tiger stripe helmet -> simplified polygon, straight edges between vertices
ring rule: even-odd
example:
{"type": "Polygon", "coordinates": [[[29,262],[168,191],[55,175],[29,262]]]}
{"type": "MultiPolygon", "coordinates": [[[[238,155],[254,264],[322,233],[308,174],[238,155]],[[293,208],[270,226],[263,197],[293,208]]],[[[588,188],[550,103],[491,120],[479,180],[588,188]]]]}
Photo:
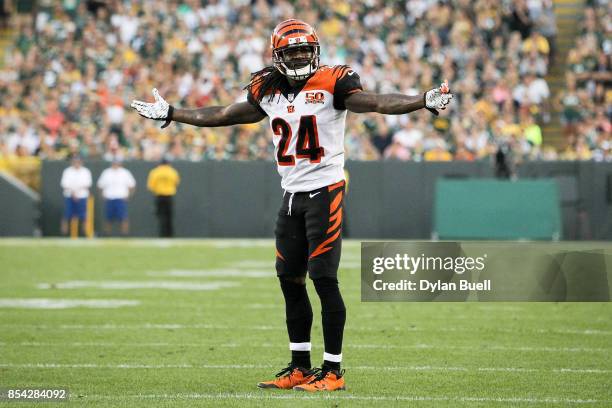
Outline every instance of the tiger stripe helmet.
{"type": "Polygon", "coordinates": [[[290,19],[282,22],[276,26],[271,37],[272,56],[274,67],[285,76],[294,80],[300,81],[309,78],[319,67],[320,49],[319,40],[312,26],[302,21],[295,19],[290,19]],[[284,57],[284,52],[295,47],[309,47],[312,51],[310,60],[304,62],[303,66],[297,67],[290,67],[284,57]]]}

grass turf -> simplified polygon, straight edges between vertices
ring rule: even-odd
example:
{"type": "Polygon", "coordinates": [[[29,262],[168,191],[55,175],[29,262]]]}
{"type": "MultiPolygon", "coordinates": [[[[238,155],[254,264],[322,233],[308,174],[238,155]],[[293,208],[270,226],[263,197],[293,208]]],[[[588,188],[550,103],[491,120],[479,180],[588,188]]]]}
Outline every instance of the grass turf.
{"type": "MultiPolygon", "coordinates": [[[[71,393],[69,405],[127,407],[172,406],[355,406],[480,407],[503,406],[612,406],[612,307],[610,303],[360,303],[359,242],[345,242],[340,280],[348,314],[343,355],[348,390],[320,396],[287,391],[257,390],[256,382],[269,379],[289,361],[283,302],[273,268],[273,242],[264,240],[184,241],[116,241],[0,240],[0,299],[24,298],[139,301],[138,305],[107,309],[82,307],[59,309],[0,308],[0,387],[68,387],[71,393]],[[63,288],[67,281],[78,287],[93,282],[142,283],[167,282],[197,284],[221,282],[227,286],[212,290],[177,290],[133,287],[129,289],[88,287],[63,288]]],[[[313,363],[320,364],[323,350],[318,298],[308,283],[315,316],[313,331],[313,363]]]]}

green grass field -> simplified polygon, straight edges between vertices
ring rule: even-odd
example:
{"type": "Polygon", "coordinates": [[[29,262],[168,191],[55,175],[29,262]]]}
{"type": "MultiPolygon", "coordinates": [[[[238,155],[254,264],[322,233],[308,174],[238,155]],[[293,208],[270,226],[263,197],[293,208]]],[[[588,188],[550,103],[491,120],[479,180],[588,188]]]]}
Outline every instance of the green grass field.
{"type": "MultiPolygon", "coordinates": [[[[273,267],[274,243],[265,240],[129,241],[0,240],[0,387],[68,387],[71,393],[69,405],[122,407],[181,406],[297,406],[534,407],[565,406],[611,407],[612,403],[612,303],[360,303],[359,242],[345,242],[340,278],[348,313],[343,354],[348,391],[322,395],[307,395],[290,391],[257,390],[255,383],[270,378],[289,361],[288,341],[284,325],[284,305],[273,267]]],[[[312,340],[314,364],[320,364],[323,350],[318,298],[309,282],[315,317],[312,340]]],[[[0,402],[0,406],[42,406],[38,404],[0,402]]]]}

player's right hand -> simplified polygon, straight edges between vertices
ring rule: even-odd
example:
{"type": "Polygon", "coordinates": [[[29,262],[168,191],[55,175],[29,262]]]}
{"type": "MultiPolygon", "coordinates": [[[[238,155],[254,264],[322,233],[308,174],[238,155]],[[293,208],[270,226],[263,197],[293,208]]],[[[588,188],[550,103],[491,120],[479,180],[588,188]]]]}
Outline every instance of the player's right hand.
{"type": "Polygon", "coordinates": [[[155,87],[152,91],[155,101],[154,103],[148,103],[143,101],[133,100],[130,106],[135,109],[142,116],[146,118],[157,120],[163,120],[168,122],[172,119],[169,116],[170,106],[159,94],[158,90],[155,87]]]}

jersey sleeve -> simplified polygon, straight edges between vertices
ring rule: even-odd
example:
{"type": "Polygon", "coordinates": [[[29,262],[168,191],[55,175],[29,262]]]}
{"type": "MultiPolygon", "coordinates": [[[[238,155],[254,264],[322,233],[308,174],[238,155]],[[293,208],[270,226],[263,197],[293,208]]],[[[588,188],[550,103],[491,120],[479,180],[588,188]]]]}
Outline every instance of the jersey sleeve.
{"type": "Polygon", "coordinates": [[[252,105],[258,109],[263,115],[268,116],[264,109],[262,109],[257,99],[253,94],[251,90],[249,90],[247,94],[247,101],[252,105]]]}
{"type": "MultiPolygon", "coordinates": [[[[258,101],[257,94],[260,90],[260,86],[258,84],[256,85],[247,87],[247,101],[252,105],[258,109],[263,115],[268,116],[264,109],[262,109],[258,101]]],[[[252,81],[256,79],[254,78],[253,77],[252,81]]]]}
{"type": "Polygon", "coordinates": [[[346,110],[345,101],[346,97],[356,92],[359,92],[363,90],[359,75],[349,67],[345,66],[335,84],[334,91],[334,108],[338,110],[346,110]]]}

